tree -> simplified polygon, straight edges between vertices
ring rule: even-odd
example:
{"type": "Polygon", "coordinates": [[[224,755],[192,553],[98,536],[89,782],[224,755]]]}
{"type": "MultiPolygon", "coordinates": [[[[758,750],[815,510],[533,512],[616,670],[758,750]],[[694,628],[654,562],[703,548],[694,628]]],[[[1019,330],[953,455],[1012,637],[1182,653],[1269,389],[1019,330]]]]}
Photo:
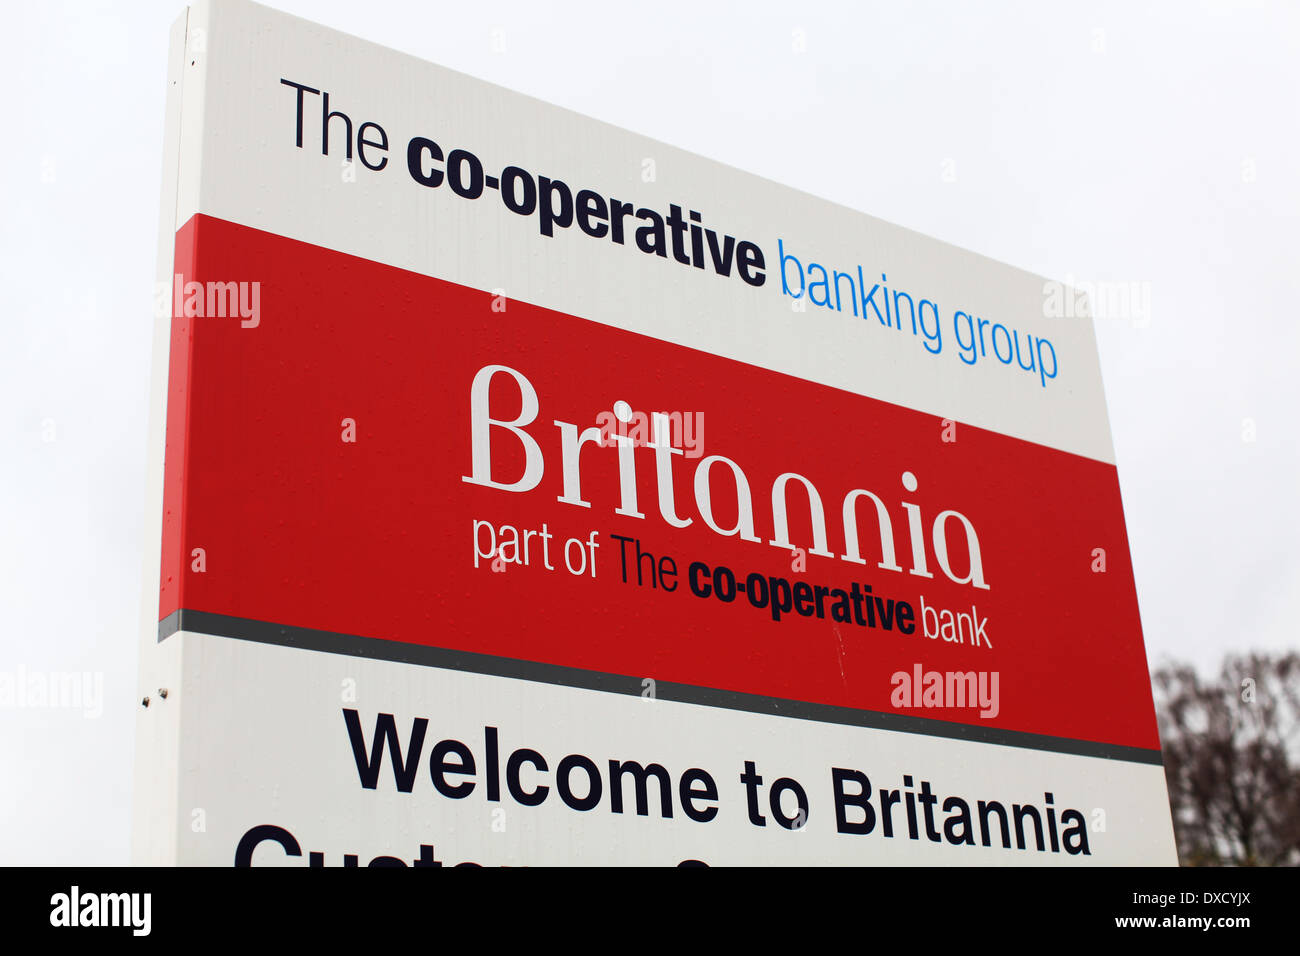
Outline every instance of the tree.
{"type": "Polygon", "coordinates": [[[1152,676],[1179,857],[1183,865],[1300,865],[1300,653],[1276,655],[1256,653],[1226,656],[1217,680],[1204,681],[1190,665],[1174,664],[1159,668],[1152,676]]]}

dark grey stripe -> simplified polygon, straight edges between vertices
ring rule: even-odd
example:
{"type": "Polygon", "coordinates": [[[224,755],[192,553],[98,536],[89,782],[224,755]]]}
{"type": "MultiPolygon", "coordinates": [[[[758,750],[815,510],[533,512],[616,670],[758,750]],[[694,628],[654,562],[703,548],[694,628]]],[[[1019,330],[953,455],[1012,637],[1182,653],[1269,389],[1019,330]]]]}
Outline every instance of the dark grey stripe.
{"type": "MultiPolygon", "coordinates": [[[[180,630],[314,651],[454,670],[636,696],[643,694],[642,678],[395,641],[275,624],[207,612],[181,609],[159,623],[159,642],[180,630]]],[[[1161,751],[964,724],[910,715],[869,711],[655,680],[655,698],[666,700],[829,723],[902,732],[1045,751],[1162,766],[1161,751]]]]}

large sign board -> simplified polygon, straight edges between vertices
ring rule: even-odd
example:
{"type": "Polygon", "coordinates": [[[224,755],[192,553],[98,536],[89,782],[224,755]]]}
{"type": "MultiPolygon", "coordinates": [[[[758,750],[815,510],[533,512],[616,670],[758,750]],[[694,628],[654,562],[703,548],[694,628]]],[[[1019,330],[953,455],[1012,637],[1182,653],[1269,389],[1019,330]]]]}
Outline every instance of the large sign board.
{"type": "Polygon", "coordinates": [[[157,331],[154,541],[141,667],[136,848],[140,861],[228,865],[545,864],[562,863],[1119,864],[1175,862],[1165,781],[1091,322],[1050,317],[1051,283],[980,256],[607,125],[250,3],[195,4],[173,29],[157,331]]]}

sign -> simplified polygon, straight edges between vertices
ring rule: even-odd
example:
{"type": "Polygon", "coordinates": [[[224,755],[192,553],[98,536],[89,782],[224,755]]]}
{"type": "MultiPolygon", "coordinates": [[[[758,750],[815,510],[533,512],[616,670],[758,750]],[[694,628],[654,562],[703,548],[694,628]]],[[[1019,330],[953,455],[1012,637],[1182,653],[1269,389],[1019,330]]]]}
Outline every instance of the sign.
{"type": "Polygon", "coordinates": [[[957,248],[509,91],[245,2],[195,4],[173,30],[159,297],[154,540],[162,541],[143,644],[136,843],[140,861],[228,865],[670,864],[1174,864],[1173,836],[1125,529],[1091,322],[1053,316],[1052,300],[1071,291],[957,248]]]}

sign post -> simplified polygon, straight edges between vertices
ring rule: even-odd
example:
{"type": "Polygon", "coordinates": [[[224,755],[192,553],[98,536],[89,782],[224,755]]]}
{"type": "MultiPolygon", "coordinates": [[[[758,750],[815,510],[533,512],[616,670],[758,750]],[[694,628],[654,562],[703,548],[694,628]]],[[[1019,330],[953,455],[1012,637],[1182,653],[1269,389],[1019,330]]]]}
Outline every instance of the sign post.
{"type": "Polygon", "coordinates": [[[148,569],[134,842],[138,861],[215,865],[658,864],[1174,864],[1173,836],[1115,465],[1091,321],[1051,316],[1050,299],[1069,292],[1019,270],[671,147],[242,0],[194,4],[173,31],[160,267],[151,536],[162,548],[148,569]]]}

